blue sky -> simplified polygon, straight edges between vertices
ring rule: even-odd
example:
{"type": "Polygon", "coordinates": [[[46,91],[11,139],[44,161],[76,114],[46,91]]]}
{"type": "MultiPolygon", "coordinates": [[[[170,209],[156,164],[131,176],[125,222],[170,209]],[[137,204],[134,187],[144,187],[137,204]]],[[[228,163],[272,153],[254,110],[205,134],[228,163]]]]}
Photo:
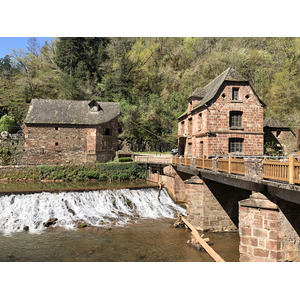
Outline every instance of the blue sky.
{"type": "MultiPolygon", "coordinates": [[[[2,58],[6,55],[12,54],[11,53],[13,48],[16,49],[26,49],[27,45],[27,42],[30,37],[0,37],[0,58],[2,58]]],[[[40,46],[43,46],[45,42],[46,41],[52,39],[51,37],[37,37],[38,42],[39,40],[40,46]]]]}

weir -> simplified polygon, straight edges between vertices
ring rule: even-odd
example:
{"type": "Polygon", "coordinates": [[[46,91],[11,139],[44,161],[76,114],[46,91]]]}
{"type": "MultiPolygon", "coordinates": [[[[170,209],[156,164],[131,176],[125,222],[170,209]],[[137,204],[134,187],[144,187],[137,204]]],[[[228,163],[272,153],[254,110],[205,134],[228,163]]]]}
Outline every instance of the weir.
{"type": "Polygon", "coordinates": [[[87,224],[98,227],[115,225],[121,226],[141,218],[148,218],[152,219],[163,218],[175,218],[178,212],[185,215],[185,210],[173,202],[165,188],[160,193],[160,197],[158,198],[158,190],[153,188],[132,190],[126,189],[82,192],[71,192],[49,193],[47,192],[24,195],[16,194],[0,196],[0,232],[7,234],[24,231],[25,226],[31,233],[39,233],[46,229],[44,223],[53,218],[57,219],[55,226],[59,226],[68,229],[76,229],[78,222],[87,224]]]}

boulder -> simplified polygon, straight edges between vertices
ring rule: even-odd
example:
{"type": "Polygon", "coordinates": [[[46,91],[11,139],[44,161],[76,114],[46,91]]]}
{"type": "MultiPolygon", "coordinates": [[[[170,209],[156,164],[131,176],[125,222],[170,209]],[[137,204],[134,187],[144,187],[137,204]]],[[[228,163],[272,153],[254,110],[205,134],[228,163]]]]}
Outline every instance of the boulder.
{"type": "Polygon", "coordinates": [[[56,223],[58,219],[56,218],[50,218],[48,221],[43,223],[44,226],[47,227],[51,226],[55,224],[56,224],[56,223]]]}

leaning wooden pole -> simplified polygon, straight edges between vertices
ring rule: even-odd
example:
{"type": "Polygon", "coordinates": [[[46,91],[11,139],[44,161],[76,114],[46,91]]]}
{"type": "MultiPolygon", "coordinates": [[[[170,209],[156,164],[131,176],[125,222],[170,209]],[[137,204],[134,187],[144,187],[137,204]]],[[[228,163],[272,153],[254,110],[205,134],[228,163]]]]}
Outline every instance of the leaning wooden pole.
{"type": "Polygon", "coordinates": [[[179,215],[179,221],[183,221],[190,229],[194,237],[206,251],[216,262],[225,262],[206,242],[206,241],[201,238],[198,232],[193,225],[189,222],[181,215],[179,215]]]}

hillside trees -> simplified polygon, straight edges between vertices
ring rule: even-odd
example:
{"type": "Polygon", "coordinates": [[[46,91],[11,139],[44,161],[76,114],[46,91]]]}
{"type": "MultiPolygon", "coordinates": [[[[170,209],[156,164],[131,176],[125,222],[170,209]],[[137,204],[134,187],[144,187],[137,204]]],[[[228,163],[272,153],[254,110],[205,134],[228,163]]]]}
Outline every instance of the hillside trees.
{"type": "Polygon", "coordinates": [[[0,101],[9,105],[17,123],[21,124],[26,112],[25,101],[29,102],[33,98],[86,100],[91,99],[103,101],[117,101],[121,103],[120,130],[120,139],[127,139],[135,150],[167,150],[173,147],[177,139],[170,136],[177,134],[177,117],[185,111],[187,97],[198,87],[203,87],[221,73],[231,66],[249,80],[259,96],[267,105],[265,112],[266,117],[272,116],[295,129],[300,126],[298,119],[300,108],[300,38],[202,37],[174,37],[170,38],[160,37],[142,38],[129,37],[113,38],[70,37],[68,38],[57,38],[40,47],[34,39],[29,40],[27,49],[14,51],[13,56],[0,59],[0,101]]]}

